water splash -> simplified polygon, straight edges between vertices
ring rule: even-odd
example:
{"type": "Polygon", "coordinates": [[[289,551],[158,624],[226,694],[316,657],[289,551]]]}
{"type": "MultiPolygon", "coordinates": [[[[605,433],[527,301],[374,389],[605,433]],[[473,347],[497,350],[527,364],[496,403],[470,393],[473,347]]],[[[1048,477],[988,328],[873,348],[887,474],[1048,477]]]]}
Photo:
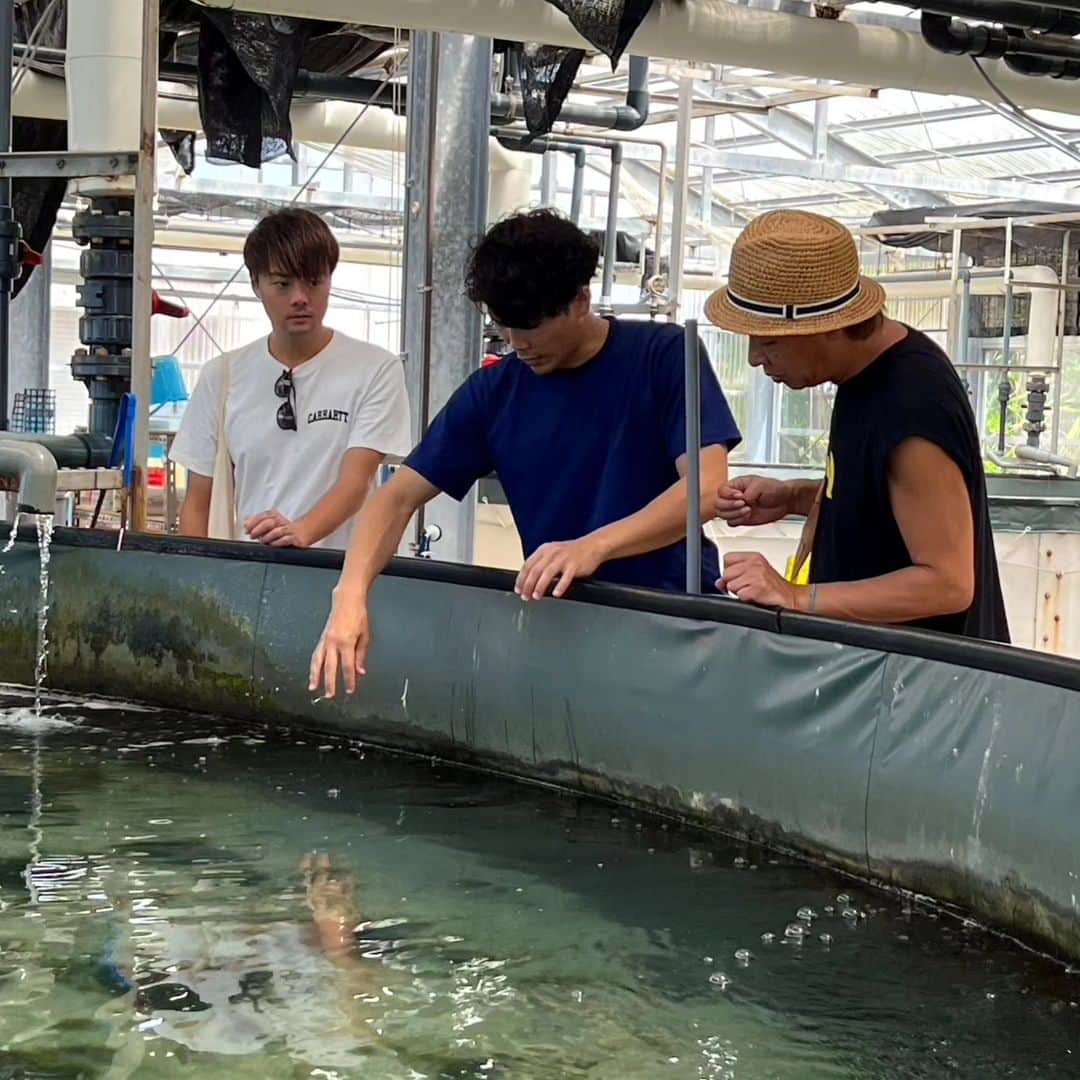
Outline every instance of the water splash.
{"type": "Polygon", "coordinates": [[[16,512],[13,519],[12,526],[9,538],[5,546],[0,553],[6,555],[12,551],[17,540],[18,531],[21,521],[21,512],[16,512]]]}
{"type": "Polygon", "coordinates": [[[39,600],[37,624],[37,642],[35,662],[35,690],[34,707],[36,718],[41,718],[41,693],[47,670],[48,637],[47,633],[49,598],[49,569],[51,557],[51,543],[54,527],[54,517],[50,514],[37,516],[37,530],[39,553],[39,600]]]}

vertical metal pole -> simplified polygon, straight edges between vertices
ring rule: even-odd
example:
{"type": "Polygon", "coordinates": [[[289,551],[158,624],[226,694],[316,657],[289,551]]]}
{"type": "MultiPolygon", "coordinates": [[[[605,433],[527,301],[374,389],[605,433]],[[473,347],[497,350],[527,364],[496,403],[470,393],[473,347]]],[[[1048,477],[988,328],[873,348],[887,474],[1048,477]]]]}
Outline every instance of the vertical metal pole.
{"type": "Polygon", "coordinates": [[[966,268],[962,275],[962,291],[956,330],[957,337],[956,350],[953,354],[957,363],[965,365],[968,361],[970,336],[971,280],[971,270],[966,268]]]}
{"type": "MultiPolygon", "coordinates": [[[[700,209],[700,219],[704,225],[711,226],[713,215],[713,185],[714,171],[711,166],[705,166],[702,171],[702,189],[700,209]]],[[[712,147],[715,141],[715,116],[711,115],[705,118],[705,144],[712,147]]]]}
{"type": "Polygon", "coordinates": [[[661,143],[659,169],[657,188],[657,207],[655,231],[654,257],[650,273],[657,276],[660,272],[661,262],[661,249],[664,237],[663,223],[665,204],[665,192],[667,177],[667,151],[666,144],[661,143]]]}
{"type": "MultiPolygon", "coordinates": [[[[413,445],[420,441],[429,421],[431,271],[431,242],[434,208],[431,193],[431,172],[434,155],[435,117],[437,106],[438,62],[438,35],[428,31],[416,31],[411,36],[409,54],[409,80],[412,90],[407,99],[406,203],[402,269],[402,299],[401,344],[411,415],[413,445]]],[[[399,545],[399,555],[410,555],[410,544],[419,545],[425,525],[425,510],[421,507],[399,545]]]]}
{"type": "Polygon", "coordinates": [[[157,93],[159,33],[159,4],[146,0],[143,5],[139,156],[135,182],[132,325],[131,392],[136,396],[133,479],[130,495],[130,528],[135,531],[145,531],[147,518],[146,473],[149,452],[149,419],[151,376],[151,336],[152,272],[154,229],[153,209],[156,174],[157,93]]]}
{"type": "Polygon", "coordinates": [[[696,319],[687,319],[684,330],[686,439],[687,465],[686,592],[694,595],[701,592],[702,555],[701,550],[700,450],[701,438],[699,341],[696,319]]]}
{"type": "Polygon", "coordinates": [[[817,161],[824,161],[827,156],[829,134],[828,130],[829,98],[824,97],[815,99],[813,130],[813,158],[817,161]]]}
{"type": "Polygon", "coordinates": [[[623,149],[622,144],[614,143],[611,148],[610,178],[605,235],[605,246],[603,260],[601,306],[610,311],[611,306],[617,256],[617,231],[621,168],[623,149]]]}
{"type": "Polygon", "coordinates": [[[670,264],[668,293],[672,300],[671,317],[676,318],[682,293],[686,220],[691,134],[693,79],[685,75],[680,78],[678,102],[675,171],[670,264]]]}
{"type": "Polygon", "coordinates": [[[586,149],[578,148],[574,155],[574,172],[570,215],[575,224],[579,224],[580,222],[584,190],[584,179],[586,163],[586,149]]]}
{"type": "Polygon", "coordinates": [[[947,332],[948,354],[955,359],[959,353],[959,333],[958,328],[959,320],[957,288],[960,270],[960,263],[962,255],[962,231],[958,229],[953,229],[950,269],[950,287],[948,305],[948,317],[947,332]]]}
{"type": "Polygon", "coordinates": [[[555,156],[550,150],[543,154],[541,161],[542,166],[541,173],[541,205],[547,207],[555,207],[557,190],[556,184],[557,174],[557,165],[555,156]]]}
{"type": "MultiPolygon", "coordinates": [[[[419,32],[411,40],[409,112],[409,210],[407,222],[404,332],[407,382],[418,434],[464,379],[478,368],[482,349],[482,315],[464,296],[461,284],[470,248],[485,228],[488,203],[490,103],[492,39],[468,35],[419,32]]],[[[443,536],[431,553],[435,558],[469,563],[474,557],[475,497],[471,492],[460,504],[441,494],[426,507],[424,521],[438,525],[443,536]]]]}
{"type": "Polygon", "coordinates": [[[1006,223],[1006,247],[1004,269],[1005,298],[1004,303],[1003,330],[1002,362],[1007,372],[1011,364],[1011,342],[1013,294],[1012,267],[1012,251],[1013,219],[1009,218],[1006,223]]]}
{"type": "MultiPolygon", "coordinates": [[[[14,0],[0,0],[0,63],[4,74],[0,81],[0,152],[8,153],[12,146],[12,75],[14,22],[14,0]]],[[[9,425],[10,312],[12,281],[0,281],[0,430],[7,430],[9,425]]],[[[4,176],[0,181],[0,218],[8,222],[12,220],[11,197],[11,180],[4,176]]]]}
{"type": "MultiPolygon", "coordinates": [[[[1062,245],[1062,265],[1060,277],[1061,286],[1058,331],[1056,346],[1056,370],[1054,374],[1054,386],[1051,410],[1051,453],[1059,454],[1060,420],[1064,370],[1063,365],[1064,341],[1066,334],[1068,295],[1066,288],[1068,284],[1068,268],[1071,245],[1072,229],[1065,229],[1062,245]]],[[[1080,294],[1076,295],[1080,304],[1080,294]]]]}

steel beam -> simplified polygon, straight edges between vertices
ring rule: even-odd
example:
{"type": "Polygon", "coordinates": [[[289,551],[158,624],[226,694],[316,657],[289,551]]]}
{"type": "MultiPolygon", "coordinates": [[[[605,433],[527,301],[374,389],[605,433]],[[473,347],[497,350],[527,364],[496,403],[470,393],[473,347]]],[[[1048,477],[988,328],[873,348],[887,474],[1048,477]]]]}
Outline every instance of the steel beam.
{"type": "MultiPolygon", "coordinates": [[[[834,131],[821,132],[816,122],[811,123],[784,109],[775,109],[770,114],[767,122],[763,122],[752,116],[742,117],[744,123],[769,135],[782,144],[809,158],[822,161],[875,168],[880,168],[882,164],[878,159],[850,145],[834,131]],[[818,155],[823,143],[827,155],[818,155]]],[[[929,196],[914,197],[908,190],[880,185],[860,184],[894,208],[909,208],[928,204],[942,206],[948,205],[948,201],[931,188],[925,189],[929,196]]]]}
{"type": "Polygon", "coordinates": [[[138,155],[135,151],[110,153],[92,152],[50,152],[34,151],[0,154],[0,176],[8,178],[65,178],[108,177],[136,174],[138,164],[138,155]]]}
{"type": "Polygon", "coordinates": [[[913,173],[885,167],[860,165],[846,162],[798,160],[703,149],[698,152],[703,163],[752,175],[799,177],[815,181],[843,183],[871,187],[887,187],[931,193],[938,192],[981,198],[1012,200],[1044,205],[1075,204],[1080,194],[1074,187],[1049,183],[1031,183],[999,179],[959,178],[926,173],[913,173]]]}

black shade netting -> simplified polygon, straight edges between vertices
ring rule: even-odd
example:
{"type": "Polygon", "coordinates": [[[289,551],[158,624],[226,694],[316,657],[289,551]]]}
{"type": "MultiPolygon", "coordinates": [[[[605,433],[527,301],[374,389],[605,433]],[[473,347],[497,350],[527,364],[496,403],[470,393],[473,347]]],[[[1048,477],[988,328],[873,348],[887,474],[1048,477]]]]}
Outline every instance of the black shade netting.
{"type": "Polygon", "coordinates": [[[199,89],[200,113],[206,139],[208,159],[239,162],[256,169],[263,162],[291,152],[290,108],[297,71],[311,32],[311,22],[284,17],[206,9],[199,37],[199,89]]]}
{"type": "Polygon", "coordinates": [[[519,57],[522,98],[526,123],[531,137],[548,133],[557,119],[585,55],[584,50],[559,48],[548,46],[529,44],[523,47],[519,57]]]}
{"type": "MultiPolygon", "coordinates": [[[[66,179],[15,179],[12,183],[12,206],[14,219],[21,225],[23,238],[32,250],[40,252],[48,245],[59,209],[66,193],[67,183],[66,179]]],[[[67,147],[67,123],[62,121],[13,117],[12,144],[14,151],[64,151],[67,147]]],[[[13,295],[17,295],[29,279],[33,270],[32,266],[24,264],[22,274],[14,283],[13,295]]]]}
{"type": "Polygon", "coordinates": [[[587,41],[611,60],[613,67],[617,64],[635,32],[654,4],[655,0],[547,0],[567,16],[574,27],[587,41]]]}

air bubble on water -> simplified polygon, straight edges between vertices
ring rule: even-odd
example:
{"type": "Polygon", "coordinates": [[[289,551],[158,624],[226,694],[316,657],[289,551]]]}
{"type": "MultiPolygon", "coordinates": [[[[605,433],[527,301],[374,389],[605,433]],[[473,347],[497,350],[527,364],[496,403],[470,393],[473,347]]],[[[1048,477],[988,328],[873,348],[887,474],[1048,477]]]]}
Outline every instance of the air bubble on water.
{"type": "Polygon", "coordinates": [[[748,860],[741,856],[736,856],[733,861],[733,865],[737,868],[745,868],[748,864],[748,860]]]}
{"type": "Polygon", "coordinates": [[[836,902],[841,905],[849,905],[851,901],[849,896],[844,893],[840,893],[836,898],[836,902]]]}
{"type": "Polygon", "coordinates": [[[598,869],[602,869],[604,868],[604,864],[603,862],[599,862],[596,864],[598,869]]]}
{"type": "Polygon", "coordinates": [[[730,985],[731,981],[727,975],[721,972],[715,972],[709,976],[709,983],[716,986],[723,991],[730,985]]]}
{"type": "Polygon", "coordinates": [[[797,922],[788,925],[785,931],[785,937],[797,942],[801,942],[807,931],[806,927],[803,923],[797,922]]]}
{"type": "Polygon", "coordinates": [[[742,949],[738,949],[734,954],[736,961],[743,966],[748,966],[752,957],[750,950],[744,948],[742,949]]]}
{"type": "Polygon", "coordinates": [[[798,920],[808,923],[810,923],[816,918],[816,914],[811,908],[804,906],[799,909],[796,916],[798,920]]]}
{"type": "Polygon", "coordinates": [[[992,992],[988,992],[986,995],[987,1000],[992,1001],[996,999],[996,994],[992,992]]]}
{"type": "Polygon", "coordinates": [[[833,940],[832,935],[828,933],[822,933],[819,937],[819,941],[824,945],[828,946],[832,944],[833,940]]]}
{"type": "Polygon", "coordinates": [[[761,935],[761,940],[763,944],[772,944],[775,940],[775,934],[768,932],[766,932],[761,935]]]}
{"type": "Polygon", "coordinates": [[[340,789],[336,788],[330,788],[327,792],[327,797],[333,799],[337,799],[340,794],[340,789]]]}
{"type": "Polygon", "coordinates": [[[703,957],[703,962],[707,964],[711,964],[714,962],[714,958],[710,956],[703,957]]]}
{"type": "Polygon", "coordinates": [[[852,922],[858,921],[858,912],[854,909],[849,907],[842,910],[841,914],[843,919],[852,922]]]}
{"type": "Polygon", "coordinates": [[[826,905],[823,910],[826,915],[831,915],[835,914],[835,907],[831,905],[826,905]]]}

